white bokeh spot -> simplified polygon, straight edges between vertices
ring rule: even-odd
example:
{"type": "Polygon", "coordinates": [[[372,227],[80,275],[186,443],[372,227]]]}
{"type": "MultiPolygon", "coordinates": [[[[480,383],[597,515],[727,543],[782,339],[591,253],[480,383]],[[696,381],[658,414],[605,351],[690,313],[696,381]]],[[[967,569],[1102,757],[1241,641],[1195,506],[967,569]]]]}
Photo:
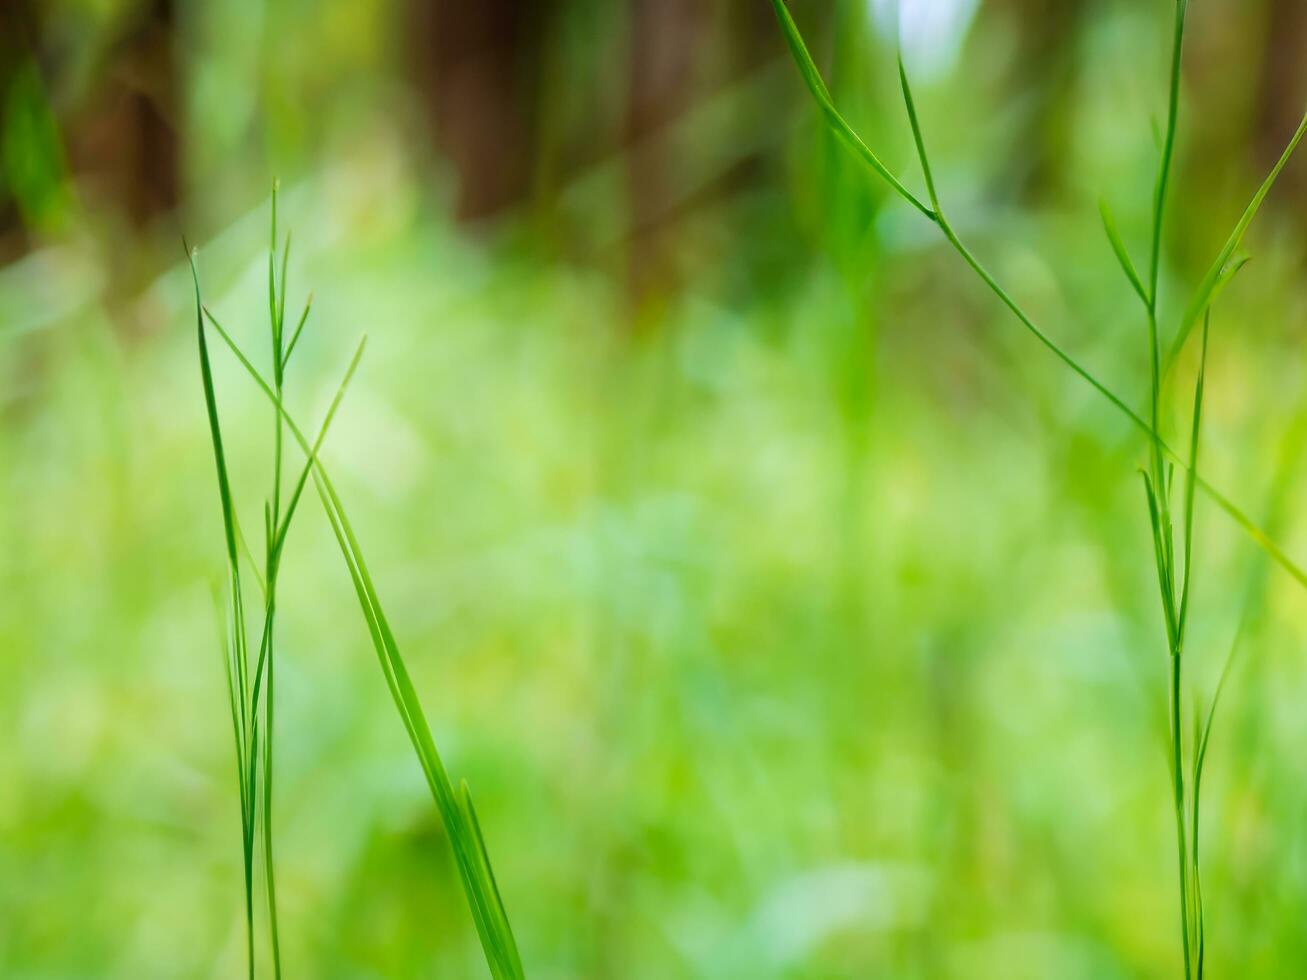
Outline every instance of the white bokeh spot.
{"type": "Polygon", "coordinates": [[[977,0],[869,0],[875,23],[882,35],[893,41],[896,35],[900,36],[905,57],[914,73],[926,76],[937,75],[952,66],[976,11],[977,0]]]}

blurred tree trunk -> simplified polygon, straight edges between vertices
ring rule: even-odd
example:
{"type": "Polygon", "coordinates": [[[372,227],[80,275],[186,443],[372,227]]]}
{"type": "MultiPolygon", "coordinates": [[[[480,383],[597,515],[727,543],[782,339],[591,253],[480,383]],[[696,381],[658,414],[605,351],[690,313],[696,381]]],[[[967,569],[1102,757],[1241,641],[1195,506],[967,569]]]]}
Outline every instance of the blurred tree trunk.
{"type": "Polygon", "coordinates": [[[20,207],[21,189],[16,186],[18,179],[12,171],[10,144],[16,124],[15,113],[19,111],[17,86],[25,64],[30,61],[36,29],[34,15],[28,0],[0,0],[0,146],[3,150],[0,154],[0,262],[8,262],[22,254],[28,248],[28,238],[20,207]]]}
{"type": "MultiPolygon", "coordinates": [[[[57,123],[56,145],[52,158],[43,160],[49,180],[75,179],[89,191],[119,206],[134,226],[140,227],[159,214],[170,212],[179,201],[178,73],[174,51],[175,0],[152,0],[127,13],[115,27],[95,66],[88,95],[78,92],[71,68],[59,60],[58,39],[47,38],[39,9],[21,0],[0,0],[0,91],[3,95],[3,131],[22,107],[15,102],[15,84],[30,70],[35,81],[30,97],[40,101],[39,111],[57,123]]],[[[30,127],[13,139],[22,141],[21,149],[29,154],[36,151],[30,127]]]]}
{"type": "MultiPolygon", "coordinates": [[[[1261,77],[1261,113],[1258,126],[1258,150],[1260,168],[1269,168],[1281,154],[1288,139],[1301,121],[1307,97],[1307,4],[1300,0],[1276,0],[1270,4],[1266,22],[1267,31],[1261,77]]],[[[1302,166],[1287,169],[1281,180],[1281,188],[1300,198],[1307,186],[1302,166]]]]}
{"type": "MultiPolygon", "coordinates": [[[[176,209],[180,195],[179,75],[174,50],[175,0],[150,0],[125,10],[108,26],[90,68],[73,64],[66,40],[44,21],[48,12],[27,0],[0,0],[0,252],[8,254],[31,247],[33,237],[58,236],[88,198],[96,213],[123,220],[136,231],[176,209]]],[[[151,257],[124,247],[111,227],[105,247],[112,289],[126,295],[157,268],[151,257]]]]}
{"type": "Polygon", "coordinates": [[[461,222],[486,219],[525,199],[531,187],[537,101],[543,57],[541,39],[550,36],[547,27],[557,0],[480,0],[474,3],[413,1],[410,16],[419,84],[440,149],[452,164],[457,182],[455,213],[461,222]]]}
{"type": "Polygon", "coordinates": [[[560,62],[559,52],[568,53],[560,27],[579,12],[558,0],[484,0],[475,4],[411,2],[408,16],[418,86],[439,150],[452,169],[456,185],[455,219],[475,223],[531,201],[544,211],[539,217],[548,238],[548,203],[571,178],[613,154],[623,154],[619,237],[626,247],[618,255],[637,317],[649,302],[676,290],[679,279],[675,249],[687,200],[696,204],[721,188],[688,187],[680,149],[661,136],[714,88],[783,53],[771,9],[764,3],[740,5],[731,0],[625,0],[618,9],[591,11],[601,21],[627,69],[617,94],[596,89],[594,75],[615,59],[600,55],[577,64],[560,62]],[[551,93],[570,107],[570,112],[551,112],[551,93]]]}
{"type": "Polygon", "coordinates": [[[630,75],[626,123],[628,194],[631,235],[628,254],[628,280],[633,302],[639,308],[671,287],[675,279],[668,229],[663,219],[673,208],[676,161],[670,157],[667,145],[652,136],[691,106],[696,90],[699,44],[703,36],[708,5],[701,0],[632,0],[630,75]]]}
{"type": "Polygon", "coordinates": [[[681,117],[694,110],[697,104],[758,69],[769,60],[787,57],[770,5],[762,2],[741,4],[726,0],[630,0],[630,81],[623,129],[627,150],[627,188],[629,235],[627,282],[637,327],[647,310],[656,311],[659,298],[675,293],[684,277],[683,259],[676,254],[676,243],[689,211],[717,201],[756,176],[757,150],[743,150],[722,168],[706,171],[682,160],[685,146],[663,138],[681,117]]]}
{"type": "Polygon", "coordinates": [[[180,201],[180,82],[175,48],[176,0],[151,0],[130,17],[107,52],[92,97],[71,111],[65,128],[71,170],[90,192],[116,203],[133,226],[140,229],[158,216],[171,213],[180,201]]]}

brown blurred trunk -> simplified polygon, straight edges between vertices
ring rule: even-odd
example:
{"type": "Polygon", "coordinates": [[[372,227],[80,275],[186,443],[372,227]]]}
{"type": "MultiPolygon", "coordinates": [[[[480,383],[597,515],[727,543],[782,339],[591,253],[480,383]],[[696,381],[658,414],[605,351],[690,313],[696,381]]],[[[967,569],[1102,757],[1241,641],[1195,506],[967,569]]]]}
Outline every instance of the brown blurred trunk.
{"type": "Polygon", "coordinates": [[[141,228],[160,215],[171,213],[180,201],[180,85],[175,47],[175,0],[152,0],[139,12],[108,51],[93,99],[74,110],[65,127],[70,170],[89,191],[117,204],[134,227],[141,228]]]}
{"type": "MultiPolygon", "coordinates": [[[[28,44],[25,40],[33,33],[30,5],[24,0],[0,0],[0,135],[7,130],[10,93],[28,44]]],[[[0,263],[7,263],[22,254],[27,249],[27,238],[15,198],[4,167],[0,164],[0,263]]]]}
{"type": "Polygon", "coordinates": [[[542,52],[541,42],[557,0],[486,0],[436,3],[413,0],[410,15],[417,73],[431,123],[441,150],[453,166],[457,182],[456,217],[463,222],[485,219],[525,199],[530,189],[542,52]]]}
{"type": "Polygon", "coordinates": [[[674,194],[672,170],[676,165],[663,142],[650,138],[691,105],[696,86],[697,49],[708,5],[701,0],[632,0],[630,75],[626,124],[627,145],[635,151],[628,154],[628,195],[631,232],[628,255],[628,280],[633,302],[639,307],[671,287],[676,278],[668,231],[661,219],[670,211],[674,194]]]}
{"type": "MultiPolygon", "coordinates": [[[[552,17],[558,12],[558,0],[486,0],[473,4],[449,2],[427,3],[413,2],[410,19],[417,48],[416,69],[438,147],[453,169],[457,184],[455,216],[464,223],[490,218],[529,199],[536,182],[532,167],[543,138],[553,138],[558,145],[582,147],[591,158],[626,148],[629,251],[627,257],[628,283],[638,305],[674,282],[666,218],[674,192],[674,162],[655,135],[688,108],[694,97],[698,41],[715,5],[701,0],[628,0],[630,71],[625,101],[618,120],[588,120],[595,132],[617,132],[623,147],[594,148],[592,133],[538,134],[542,114],[540,101],[552,17]]],[[[554,178],[565,181],[578,161],[561,160],[554,178]]]]}
{"type": "Polygon", "coordinates": [[[766,3],[737,4],[734,0],[626,0],[611,20],[625,36],[604,40],[622,52],[629,67],[619,99],[613,99],[586,74],[611,60],[606,56],[568,67],[561,84],[584,85],[586,92],[565,92],[570,105],[591,105],[595,111],[581,118],[548,112],[550,46],[559,44],[567,18],[578,14],[561,0],[481,0],[476,4],[411,0],[408,16],[417,85],[441,156],[451,167],[456,184],[455,218],[466,223],[490,219],[529,201],[537,207],[537,217],[548,224],[550,192],[613,153],[623,153],[625,223],[618,233],[625,247],[620,255],[634,311],[644,310],[650,301],[675,291],[679,281],[675,243],[685,209],[719,192],[727,184],[690,188],[679,152],[663,135],[705,94],[783,51],[772,12],[766,3]]]}
{"type": "Polygon", "coordinates": [[[22,0],[0,0],[0,90],[7,96],[14,78],[28,65],[37,68],[49,109],[58,123],[62,162],[68,173],[51,177],[72,177],[87,190],[119,206],[134,226],[142,226],[155,216],[173,210],[179,198],[178,77],[173,38],[175,22],[173,0],[154,0],[129,19],[96,68],[92,97],[75,102],[66,94],[71,82],[47,49],[44,25],[37,10],[22,0]]]}
{"type": "MultiPolygon", "coordinates": [[[[1300,0],[1274,0],[1269,6],[1265,54],[1262,64],[1260,111],[1258,127],[1258,152],[1262,169],[1270,167],[1281,154],[1287,141],[1301,120],[1307,99],[1307,4],[1300,0]]],[[[1301,198],[1307,186],[1307,181],[1300,166],[1287,169],[1281,178],[1280,190],[1301,198]]]]}

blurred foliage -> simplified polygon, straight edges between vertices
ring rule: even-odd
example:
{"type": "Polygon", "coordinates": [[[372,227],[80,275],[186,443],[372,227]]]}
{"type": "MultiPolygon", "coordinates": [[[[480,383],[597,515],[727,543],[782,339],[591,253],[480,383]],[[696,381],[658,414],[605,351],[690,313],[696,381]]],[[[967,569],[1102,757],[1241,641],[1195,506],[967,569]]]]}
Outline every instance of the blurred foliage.
{"type": "MultiPolygon", "coordinates": [[[[922,226],[824,135],[763,2],[488,3],[54,0],[9,16],[0,49],[0,735],[0,976],[237,977],[243,970],[240,827],[212,592],[223,556],[179,230],[195,241],[214,312],[264,351],[266,188],[280,174],[295,242],[289,306],[317,293],[296,369],[297,415],[319,415],[361,331],[372,341],[326,448],[451,773],[468,777],[530,977],[1128,977],[1179,972],[1165,746],[1165,645],[1138,476],[1143,444],[1024,335],[922,226]],[[487,192],[486,146],[521,155],[487,192]]],[[[1129,0],[1000,0],[979,4],[909,3],[920,110],[956,224],[1053,334],[1139,405],[1145,397],[1145,329],[1096,221],[1098,198],[1109,198],[1135,254],[1146,237],[1170,5],[1129,0]]],[[[277,824],[283,955],[291,975],[333,977],[481,976],[484,968],[445,838],[376,666],[334,540],[312,505],[291,537],[282,587],[277,824]]],[[[1307,961],[1307,850],[1303,842],[1307,599],[1212,508],[1202,504],[1190,676],[1208,698],[1241,616],[1250,623],[1212,740],[1203,822],[1210,975],[1281,978],[1307,961]]],[[[1225,294],[1214,320],[1203,453],[1211,479],[1306,557],[1303,493],[1306,160],[1297,159],[1248,238],[1254,261],[1225,294]]],[[[1307,27],[1296,3],[1208,0],[1194,5],[1163,305],[1173,319],[1302,111],[1307,27]]],[[[909,171],[910,135],[898,105],[886,3],[794,1],[841,105],[893,168],[909,171]]],[[[254,528],[268,409],[235,365],[214,352],[233,475],[254,528]]]]}

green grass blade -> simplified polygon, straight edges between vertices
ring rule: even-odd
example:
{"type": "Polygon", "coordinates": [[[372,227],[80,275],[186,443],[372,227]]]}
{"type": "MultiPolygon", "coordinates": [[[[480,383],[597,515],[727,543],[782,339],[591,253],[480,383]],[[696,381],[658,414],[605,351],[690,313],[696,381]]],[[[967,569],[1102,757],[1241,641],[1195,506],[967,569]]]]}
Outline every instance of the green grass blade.
{"type": "MultiPolygon", "coordinates": [[[[272,815],[273,793],[273,768],[274,764],[273,745],[275,697],[275,658],[271,653],[272,648],[270,639],[267,675],[267,689],[265,707],[266,728],[263,759],[263,831],[265,886],[268,908],[270,945],[275,979],[280,980],[282,973],[276,891],[272,815]]],[[[273,608],[270,604],[267,616],[270,638],[274,613],[273,608]]]]}
{"type": "Polygon", "coordinates": [[[253,930],[253,865],[252,836],[254,817],[253,783],[244,774],[257,748],[257,728],[251,715],[252,708],[248,696],[248,660],[245,642],[245,627],[237,541],[238,535],[204,322],[198,272],[194,254],[188,247],[187,251],[192,277],[196,307],[198,348],[204,397],[215,463],[227,557],[232,619],[230,667],[232,696],[236,704],[239,732],[245,736],[237,739],[238,767],[241,771],[240,785],[247,938],[247,965],[251,980],[254,974],[253,930]]]}
{"type": "Polygon", "coordinates": [[[1141,471],[1143,476],[1153,541],[1155,561],[1169,649],[1175,654],[1178,643],[1177,627],[1172,570],[1168,561],[1165,544],[1166,538],[1155,486],[1149,474],[1141,471]]]}
{"type": "Polygon", "coordinates": [[[253,843],[256,802],[253,795],[254,790],[252,773],[246,778],[258,748],[258,735],[257,722],[251,724],[249,751],[246,765],[242,767],[241,779],[245,783],[244,793],[249,801],[249,811],[243,815],[242,842],[242,853],[244,869],[244,891],[246,915],[247,950],[247,960],[249,979],[253,980],[255,966],[253,933],[254,927],[254,852],[253,843]]]}
{"type": "Polygon", "coordinates": [[[265,670],[272,637],[272,617],[270,613],[273,608],[273,600],[269,599],[268,614],[265,614],[264,625],[261,631],[253,682],[251,702],[256,711],[259,704],[265,670]]]}
{"type": "Polygon", "coordinates": [[[911,129],[920,164],[930,200],[937,220],[944,220],[932,171],[904,62],[900,51],[897,58],[897,63],[902,95],[909,119],[911,129]]]}
{"type": "Polygon", "coordinates": [[[313,300],[313,292],[308,297],[303,311],[282,358],[282,368],[283,372],[288,365],[295,348],[299,340],[310,313],[313,300]]]}
{"type": "Polygon", "coordinates": [[[355,352],[330,404],[287,505],[286,513],[274,543],[275,554],[279,555],[284,543],[292,519],[313,466],[316,462],[332,422],[348,387],[359,365],[367,343],[367,338],[365,334],[360,340],[355,352]]]}
{"type": "Polygon", "coordinates": [[[820,108],[831,131],[882,178],[898,195],[928,218],[934,220],[934,212],[902,184],[845,120],[836,108],[829,92],[784,1],[772,0],[772,4],[791,53],[812,96],[820,108]]]}
{"type": "Polygon", "coordinates": [[[448,832],[465,889],[492,973],[497,979],[521,977],[520,967],[515,973],[510,965],[518,960],[515,941],[495,926],[501,915],[495,915],[495,890],[468,838],[468,831],[452,787],[436,748],[419,700],[376,592],[359,544],[333,485],[319,460],[314,470],[314,479],[352,576],[364,615],[372,626],[370,630],[397,708],[407,728],[448,832]]]}
{"type": "Polygon", "coordinates": [[[249,570],[254,576],[261,594],[266,598],[267,590],[267,585],[259,566],[258,562],[243,533],[241,525],[237,516],[233,514],[233,521],[239,550],[246,560],[249,570]]]}
{"type": "Polygon", "coordinates": [[[1148,291],[1138,273],[1121,238],[1113,215],[1106,201],[1100,201],[1099,209],[1103,226],[1113,252],[1132,287],[1146,307],[1150,305],[1148,291]]]}
{"type": "Polygon", "coordinates": [[[435,745],[415,690],[375,590],[358,542],[338,497],[320,461],[314,468],[315,483],[343,554],[393,698],[416,751],[450,839],[469,904],[493,976],[497,979],[522,977],[514,939],[497,927],[500,916],[495,913],[495,890],[477,852],[472,848],[466,823],[435,745]],[[512,969],[514,961],[519,963],[518,971],[512,969]]]}
{"type": "Polygon", "coordinates": [[[1193,937],[1195,973],[1197,977],[1202,978],[1204,966],[1205,932],[1201,879],[1199,867],[1199,822],[1200,806],[1198,788],[1199,755],[1201,704],[1196,697],[1194,704],[1192,737],[1193,753],[1193,769],[1191,777],[1191,792],[1190,849],[1191,893],[1190,899],[1191,921],[1191,933],[1193,937]]]}
{"type": "Polygon", "coordinates": [[[1242,242],[1251,224],[1280,175],[1307,134],[1307,113],[1305,113],[1296,131],[1273,168],[1244,211],[1227,241],[1205,275],[1183,315],[1165,361],[1166,370],[1172,366],[1183,348],[1193,328],[1203,316],[1213,300],[1226,269],[1242,242]]]}
{"type": "Polygon", "coordinates": [[[281,344],[284,334],[285,308],[287,290],[289,254],[291,248],[292,232],[288,231],[286,240],[282,255],[280,288],[274,323],[278,346],[274,356],[274,363],[284,364],[285,358],[281,344]]]}
{"type": "MultiPolygon", "coordinates": [[[[238,777],[241,773],[244,755],[244,736],[239,719],[239,706],[234,667],[232,642],[226,625],[227,611],[223,607],[224,603],[220,590],[215,586],[214,598],[218,619],[223,671],[228,693],[233,734],[233,743],[238,777]]],[[[240,808],[243,828],[248,807],[243,778],[238,778],[240,808]]]]}
{"type": "MultiPolygon", "coordinates": [[[[279,185],[279,180],[274,180],[271,197],[271,224],[268,261],[268,287],[269,293],[268,300],[270,321],[273,325],[274,339],[280,339],[275,337],[278,305],[276,286],[275,267],[277,251],[277,209],[279,185]]],[[[277,358],[280,359],[280,354],[277,350],[277,358]]]]}
{"type": "MultiPolygon", "coordinates": [[[[320,459],[313,462],[312,476],[353,583],[387,685],[416,752],[451,843],[459,873],[494,980],[523,980],[515,939],[507,924],[489,868],[489,860],[478,852],[435,744],[416,692],[381,605],[359,545],[338,496],[320,459]]],[[[278,398],[276,393],[217,320],[210,316],[209,321],[264,395],[271,401],[307,458],[313,458],[313,448],[278,398]]]]}
{"type": "Polygon", "coordinates": [[[214,387],[211,365],[204,328],[198,274],[193,253],[188,249],[196,306],[197,334],[203,390],[215,461],[223,520],[224,538],[232,574],[238,578],[239,571],[232,499],[214,387]]]}
{"type": "Polygon", "coordinates": [[[1197,977],[1201,980],[1205,970],[1205,928],[1201,881],[1200,858],[1200,809],[1202,781],[1215,716],[1233,666],[1238,648],[1248,622],[1251,605],[1251,601],[1246,605],[1225,660],[1213,698],[1200,734],[1196,731],[1192,786],[1192,828],[1191,859],[1194,882],[1196,927],[1197,933],[1197,977]]]}
{"type": "MultiPolygon", "coordinates": [[[[1188,469],[1188,463],[1159,436],[1151,425],[1043,331],[961,240],[943,218],[904,190],[903,194],[928,218],[939,226],[950,244],[984,284],[1036,339],[1065,366],[1090,386],[1147,438],[1157,440],[1163,452],[1182,467],[1188,469]]],[[[857,149],[864,145],[836,110],[800,35],[782,0],[772,0],[793,57],[809,89],[825,116],[828,126],[844,139],[883,179],[887,176],[882,165],[857,149]]],[[[1295,561],[1227,496],[1196,471],[1194,482],[1247,536],[1300,585],[1307,589],[1307,571],[1295,561]]]]}
{"type": "Polygon", "coordinates": [[[1203,314],[1204,318],[1214,306],[1227,286],[1250,261],[1252,257],[1244,253],[1234,257],[1218,278],[1216,284],[1204,306],[1203,314]]]}
{"type": "Polygon", "coordinates": [[[1184,806],[1183,737],[1183,721],[1181,703],[1182,675],[1182,658],[1178,649],[1174,648],[1170,660],[1171,672],[1170,695],[1172,745],[1173,800],[1176,830],[1177,855],[1179,874],[1181,934],[1184,957],[1184,972],[1186,979],[1192,975],[1192,960],[1190,914],[1190,879],[1184,806]]]}
{"type": "Polygon", "coordinates": [[[524,977],[524,972],[512,934],[506,911],[491,864],[488,851],[472,799],[471,792],[466,780],[460,782],[460,802],[465,822],[475,847],[475,852],[483,875],[489,882],[500,946],[508,956],[506,975],[512,977],[524,977]]]}
{"type": "MultiPolygon", "coordinates": [[[[317,458],[339,407],[360,363],[366,348],[368,336],[364,335],[360,340],[325,415],[314,441],[308,448],[308,456],[292,493],[288,498],[287,507],[273,541],[275,553],[279,554],[288,532],[292,518],[307,482],[311,469],[317,458]]],[[[208,307],[203,307],[203,314],[228,345],[234,349],[234,340],[208,307]]],[[[308,445],[299,432],[292,433],[302,445],[308,445]]],[[[289,423],[289,416],[282,410],[279,414],[283,422],[289,423]]],[[[270,388],[269,393],[275,407],[280,404],[270,388]]],[[[247,361],[242,361],[248,371],[254,371],[253,366],[247,361]]]]}
{"type": "MultiPolygon", "coordinates": [[[[1192,574],[1192,547],[1196,483],[1191,470],[1187,471],[1185,487],[1184,536],[1183,546],[1184,572],[1180,610],[1180,635],[1182,643],[1187,616],[1192,574]]],[[[1198,460],[1209,336],[1210,318],[1209,313],[1205,319],[1202,338],[1202,351],[1199,371],[1196,383],[1192,415],[1189,457],[1195,468],[1198,460]]]]}
{"type": "Polygon", "coordinates": [[[1168,94],[1168,111],[1154,196],[1153,221],[1150,258],[1148,298],[1148,307],[1155,317],[1157,307],[1161,252],[1165,212],[1173,163],[1179,109],[1180,83],[1187,4],[1187,0],[1176,0],[1168,94]]]}

